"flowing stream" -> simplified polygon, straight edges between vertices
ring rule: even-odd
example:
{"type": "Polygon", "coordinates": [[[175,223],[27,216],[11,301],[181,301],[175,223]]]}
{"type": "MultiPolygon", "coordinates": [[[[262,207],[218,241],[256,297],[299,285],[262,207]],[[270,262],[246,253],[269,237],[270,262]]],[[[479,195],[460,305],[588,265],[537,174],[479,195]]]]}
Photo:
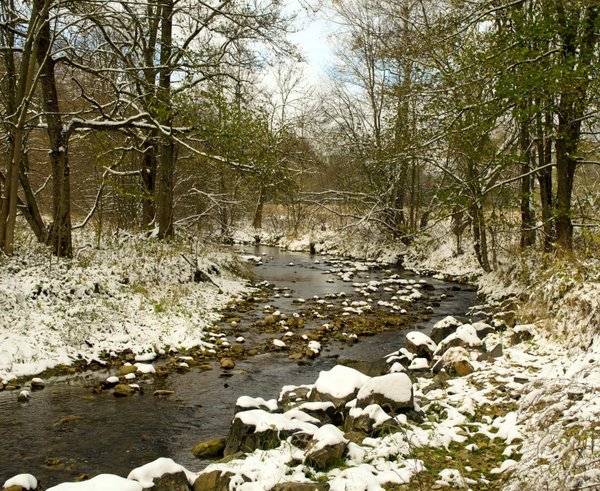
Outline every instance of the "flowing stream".
{"type": "MultiPolygon", "coordinates": [[[[331,368],[339,358],[374,361],[403,346],[405,331],[388,331],[376,335],[363,337],[355,345],[332,341],[315,360],[294,361],[282,353],[266,353],[238,361],[232,374],[222,373],[216,361],[212,370],[193,369],[186,374],[173,374],[165,380],[150,381],[143,394],[117,399],[108,391],[94,395],[89,388],[113,373],[97,371],[75,376],[46,380],[46,389],[35,393],[28,403],[18,403],[15,391],[0,392],[0,484],[13,475],[25,472],[34,474],[45,488],[86,474],[91,477],[101,473],[112,473],[125,476],[134,468],[162,456],[168,456],[193,471],[201,470],[207,463],[193,457],[190,449],[200,441],[227,434],[237,397],[244,395],[276,398],[283,385],[313,383],[320,371],[331,368]],[[151,393],[159,387],[175,391],[169,398],[154,398],[151,393]]],[[[379,268],[366,269],[358,263],[336,261],[262,246],[239,251],[262,258],[262,263],[254,267],[256,278],[276,285],[276,292],[267,300],[272,307],[290,315],[304,305],[292,302],[296,298],[333,297],[344,291],[351,300],[354,290],[352,283],[341,279],[343,272],[360,265],[351,282],[378,281],[395,273],[406,279],[416,278],[400,270],[386,271],[379,268]]],[[[476,301],[475,291],[469,287],[427,278],[436,300],[419,319],[414,327],[427,331],[438,320],[447,315],[462,316],[476,301]]],[[[255,310],[242,314],[238,333],[250,319],[261,315],[262,303],[255,310]]],[[[307,329],[319,322],[313,319],[307,322],[307,329]]],[[[252,333],[245,334],[250,344],[252,333]]]]}

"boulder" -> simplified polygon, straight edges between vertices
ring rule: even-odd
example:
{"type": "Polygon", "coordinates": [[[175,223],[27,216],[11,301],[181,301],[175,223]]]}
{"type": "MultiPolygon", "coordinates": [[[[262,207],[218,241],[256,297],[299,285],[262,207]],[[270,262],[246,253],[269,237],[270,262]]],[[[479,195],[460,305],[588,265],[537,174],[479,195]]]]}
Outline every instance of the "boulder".
{"type": "Polygon", "coordinates": [[[412,409],[414,407],[412,383],[409,377],[404,373],[392,373],[370,379],[362,386],[357,395],[357,407],[364,408],[372,404],[376,404],[380,406],[389,413],[394,414],[400,411],[412,409]]]}
{"type": "Polygon", "coordinates": [[[154,479],[154,485],[148,488],[144,488],[144,490],[153,491],[190,491],[190,485],[185,472],[181,471],[176,473],[168,473],[154,479]]]}
{"type": "Polygon", "coordinates": [[[477,335],[478,336],[480,340],[482,340],[488,335],[495,332],[495,328],[490,325],[484,322],[480,321],[472,324],[476,331],[477,335]]]}
{"type": "Polygon", "coordinates": [[[192,452],[196,458],[219,458],[223,456],[226,443],[226,438],[217,438],[198,443],[198,444],[193,447],[192,452]]]}
{"type": "Polygon", "coordinates": [[[392,418],[378,405],[373,404],[363,408],[356,407],[351,409],[345,423],[346,430],[350,432],[362,432],[372,435],[376,429],[379,429],[393,427],[398,428],[398,423],[392,418]]]}
{"type": "Polygon", "coordinates": [[[132,470],[127,477],[128,480],[139,483],[144,490],[153,491],[190,491],[191,483],[195,479],[195,475],[179,464],[168,458],[161,457],[151,462],[132,470]]]}
{"type": "MultiPolygon", "coordinates": [[[[218,470],[201,473],[196,479],[193,486],[193,491],[229,491],[230,484],[233,479],[239,476],[230,472],[218,470]]],[[[241,479],[245,481],[248,479],[241,479]]]]}
{"type": "Polygon", "coordinates": [[[298,432],[313,434],[318,429],[315,425],[281,414],[273,414],[260,409],[254,409],[237,413],[230,428],[226,441],[224,452],[224,456],[228,456],[240,451],[245,452],[251,452],[259,448],[265,450],[277,447],[279,443],[292,434],[298,432]]]}
{"type": "Polygon", "coordinates": [[[30,400],[31,396],[30,392],[26,390],[23,390],[18,394],[17,399],[20,402],[26,402],[30,400]]]}
{"type": "Polygon", "coordinates": [[[409,351],[418,357],[430,360],[433,358],[433,353],[437,350],[437,345],[430,337],[423,333],[418,331],[414,331],[406,334],[406,346],[409,351]]]}
{"type": "Polygon", "coordinates": [[[435,373],[439,373],[443,369],[449,374],[454,374],[460,376],[464,376],[473,372],[474,368],[471,362],[471,358],[469,353],[465,348],[458,346],[448,349],[433,366],[431,370],[435,373]]]}
{"type": "Polygon", "coordinates": [[[352,368],[341,365],[337,365],[328,371],[321,371],[317,380],[309,396],[310,401],[332,402],[337,407],[341,407],[351,400],[355,398],[359,389],[371,378],[352,368]]]}
{"type": "Polygon", "coordinates": [[[32,391],[45,389],[44,388],[45,386],[45,382],[40,378],[33,378],[30,383],[32,391]]]}
{"type": "Polygon", "coordinates": [[[3,486],[3,491],[23,491],[38,490],[38,481],[33,475],[29,474],[21,474],[13,476],[11,479],[6,480],[3,486]]]}
{"type": "Polygon", "coordinates": [[[435,324],[432,329],[430,336],[433,341],[438,344],[445,338],[456,331],[456,330],[462,323],[458,320],[451,316],[447,316],[435,324]]]}
{"type": "Polygon", "coordinates": [[[474,348],[478,349],[482,346],[482,342],[478,336],[475,328],[469,324],[466,324],[459,326],[455,332],[445,338],[439,343],[438,348],[435,354],[437,356],[441,356],[449,349],[453,347],[474,348]]]}
{"type": "Polygon", "coordinates": [[[305,464],[321,471],[340,464],[344,453],[347,447],[348,441],[340,430],[336,427],[332,425],[324,425],[315,432],[312,439],[305,452],[305,464]]]}

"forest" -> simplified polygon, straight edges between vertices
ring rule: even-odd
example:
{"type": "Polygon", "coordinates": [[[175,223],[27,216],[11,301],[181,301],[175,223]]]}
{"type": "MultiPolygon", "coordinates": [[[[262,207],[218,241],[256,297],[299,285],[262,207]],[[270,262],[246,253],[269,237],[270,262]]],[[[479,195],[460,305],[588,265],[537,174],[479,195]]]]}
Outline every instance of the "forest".
{"type": "Polygon", "coordinates": [[[566,491],[600,489],[600,3],[596,0],[0,0],[0,483],[5,491],[420,491],[439,489],[566,491]]]}
{"type": "Polygon", "coordinates": [[[313,215],[326,214],[349,227],[369,223],[393,239],[407,242],[439,221],[450,220],[459,252],[463,235],[472,237],[478,261],[485,271],[493,270],[499,242],[568,255],[575,249],[586,252],[598,247],[598,5],[592,0],[487,1],[361,0],[331,3],[339,28],[331,40],[336,60],[327,83],[315,88],[302,79],[301,54],[285,37],[294,29],[294,13],[277,1],[90,1],[38,0],[30,2],[7,0],[1,5],[2,145],[0,244],[7,255],[14,253],[17,217],[23,217],[34,235],[58,256],[73,255],[72,232],[76,228],[154,230],[160,239],[170,239],[177,229],[214,231],[227,239],[233,226],[245,220],[259,229],[268,213],[285,216],[290,227],[314,227],[313,215]]]}

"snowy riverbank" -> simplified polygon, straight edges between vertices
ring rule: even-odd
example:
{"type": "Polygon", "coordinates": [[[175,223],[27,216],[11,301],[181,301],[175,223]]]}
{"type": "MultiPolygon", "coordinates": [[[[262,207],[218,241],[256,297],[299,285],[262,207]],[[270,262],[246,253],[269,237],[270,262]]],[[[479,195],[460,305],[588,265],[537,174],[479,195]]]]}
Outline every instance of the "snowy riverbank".
{"type": "Polygon", "coordinates": [[[235,255],[212,246],[181,240],[168,245],[138,236],[122,236],[105,243],[98,250],[86,241],[86,237],[79,238],[77,254],[73,260],[59,260],[49,257],[47,249],[34,243],[29,244],[13,257],[0,259],[4,273],[0,279],[0,309],[3,314],[0,323],[0,379],[9,380],[16,377],[35,374],[58,365],[70,365],[78,360],[90,361],[128,349],[137,354],[172,348],[187,348],[201,344],[203,330],[219,318],[218,310],[245,289],[243,281],[231,272],[239,267],[235,255]],[[215,282],[194,280],[195,269],[189,263],[198,264],[198,270],[206,274],[215,282]]]}

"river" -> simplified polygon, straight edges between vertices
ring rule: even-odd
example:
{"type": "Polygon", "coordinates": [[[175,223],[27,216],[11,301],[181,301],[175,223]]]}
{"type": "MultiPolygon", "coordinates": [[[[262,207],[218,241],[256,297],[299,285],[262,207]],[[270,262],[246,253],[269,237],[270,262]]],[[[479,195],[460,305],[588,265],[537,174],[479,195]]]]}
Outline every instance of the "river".
{"type": "MultiPolygon", "coordinates": [[[[145,387],[145,394],[116,399],[109,391],[94,395],[89,388],[113,373],[95,371],[75,376],[54,378],[27,403],[18,403],[14,392],[0,392],[0,483],[15,474],[27,472],[36,476],[44,487],[75,479],[82,474],[93,476],[103,472],[125,476],[134,468],[162,456],[168,456],[193,471],[200,471],[206,464],[193,456],[190,450],[199,441],[227,434],[236,399],[242,395],[275,398],[283,385],[313,383],[320,371],[333,367],[339,358],[373,361],[403,346],[405,331],[389,331],[360,339],[354,346],[332,341],[315,360],[292,361],[283,353],[267,353],[238,361],[234,374],[223,374],[215,361],[213,370],[192,369],[189,373],[172,375],[165,380],[155,380],[145,387]],[[175,394],[168,398],[156,398],[151,395],[158,387],[173,390],[175,394]]],[[[267,281],[276,287],[268,301],[273,308],[289,314],[307,306],[292,302],[296,298],[334,297],[338,303],[357,295],[353,282],[380,281],[394,273],[405,279],[420,280],[412,275],[398,270],[391,271],[376,267],[367,269],[355,262],[345,262],[260,246],[239,251],[264,259],[253,269],[258,281],[267,281]],[[342,274],[357,267],[351,282],[341,280],[342,274]],[[346,297],[338,296],[345,291],[346,297]]],[[[427,278],[437,301],[419,319],[415,327],[427,331],[438,320],[447,315],[461,316],[477,301],[473,288],[427,278]]],[[[262,304],[244,314],[237,331],[244,330],[244,324],[261,315],[262,304]]],[[[313,318],[307,322],[307,330],[320,321],[313,318]]],[[[311,309],[321,308],[321,304],[312,304],[311,309]]],[[[252,334],[250,330],[246,335],[250,343],[252,334]]]]}

